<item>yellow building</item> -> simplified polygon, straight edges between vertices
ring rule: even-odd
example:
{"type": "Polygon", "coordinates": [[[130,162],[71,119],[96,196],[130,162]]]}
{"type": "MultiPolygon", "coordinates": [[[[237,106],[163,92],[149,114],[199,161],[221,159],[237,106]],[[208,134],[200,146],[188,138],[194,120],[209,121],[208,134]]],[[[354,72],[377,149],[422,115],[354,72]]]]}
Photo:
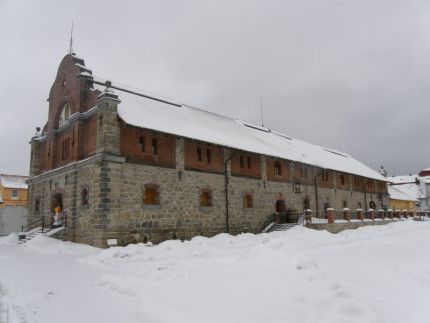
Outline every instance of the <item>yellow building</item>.
{"type": "Polygon", "coordinates": [[[401,211],[405,210],[416,212],[416,203],[419,201],[409,192],[404,190],[403,185],[388,185],[389,199],[389,206],[393,211],[397,211],[397,210],[401,211]]]}
{"type": "Polygon", "coordinates": [[[28,177],[24,176],[0,174],[0,208],[8,206],[18,206],[27,207],[27,196],[28,188],[25,182],[28,177]]]}

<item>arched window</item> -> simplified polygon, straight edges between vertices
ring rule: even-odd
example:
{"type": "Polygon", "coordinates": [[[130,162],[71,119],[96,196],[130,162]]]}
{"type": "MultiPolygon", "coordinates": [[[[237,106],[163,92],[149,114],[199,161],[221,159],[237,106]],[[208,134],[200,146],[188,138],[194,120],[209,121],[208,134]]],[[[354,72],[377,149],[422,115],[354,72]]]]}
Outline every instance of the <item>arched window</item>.
{"type": "Polygon", "coordinates": [[[143,198],[145,206],[146,205],[158,205],[160,204],[159,199],[159,190],[157,185],[155,184],[146,184],[144,188],[144,198],[143,198]]]}
{"type": "Polygon", "coordinates": [[[212,193],[210,189],[202,189],[200,192],[200,206],[205,207],[211,207],[212,205],[212,193]]]}
{"type": "Polygon", "coordinates": [[[275,175],[282,175],[282,170],[281,165],[279,161],[276,161],[274,164],[274,171],[275,175]]]}
{"type": "Polygon", "coordinates": [[[243,196],[243,205],[244,209],[246,209],[253,208],[253,196],[249,193],[245,193],[243,196]]]}
{"type": "Polygon", "coordinates": [[[59,122],[59,126],[62,126],[65,122],[70,116],[70,107],[69,103],[66,103],[63,107],[61,113],[60,112],[59,122]]]}

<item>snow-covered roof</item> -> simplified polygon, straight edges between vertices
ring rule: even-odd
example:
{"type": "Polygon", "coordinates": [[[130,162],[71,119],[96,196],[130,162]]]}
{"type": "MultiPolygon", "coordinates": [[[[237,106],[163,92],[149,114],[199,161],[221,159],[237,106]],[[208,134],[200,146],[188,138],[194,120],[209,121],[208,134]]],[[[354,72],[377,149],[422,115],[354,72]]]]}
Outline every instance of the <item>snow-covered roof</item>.
{"type": "Polygon", "coordinates": [[[324,168],[362,176],[383,181],[388,181],[382,175],[345,153],[295,139],[281,133],[243,121],[231,118],[179,103],[168,104],[121,91],[118,96],[121,102],[118,106],[119,116],[128,124],[201,141],[212,143],[227,147],[299,162],[324,168]]]}
{"type": "Polygon", "coordinates": [[[390,182],[397,184],[411,183],[415,183],[417,178],[419,178],[419,175],[403,175],[401,176],[397,176],[389,177],[386,179],[390,182]]]}
{"type": "Polygon", "coordinates": [[[420,181],[422,181],[426,183],[426,184],[430,184],[430,176],[426,176],[424,177],[420,177],[420,181]]]}
{"type": "Polygon", "coordinates": [[[404,186],[409,185],[414,185],[412,184],[406,184],[404,185],[388,185],[388,192],[390,196],[391,199],[398,200],[413,201],[417,201],[416,195],[411,195],[414,194],[412,190],[411,192],[406,191],[404,186]]]}
{"type": "Polygon", "coordinates": [[[0,180],[1,186],[6,187],[4,188],[19,189],[28,189],[28,185],[24,182],[29,178],[25,176],[14,175],[10,175],[0,174],[0,180]]]}

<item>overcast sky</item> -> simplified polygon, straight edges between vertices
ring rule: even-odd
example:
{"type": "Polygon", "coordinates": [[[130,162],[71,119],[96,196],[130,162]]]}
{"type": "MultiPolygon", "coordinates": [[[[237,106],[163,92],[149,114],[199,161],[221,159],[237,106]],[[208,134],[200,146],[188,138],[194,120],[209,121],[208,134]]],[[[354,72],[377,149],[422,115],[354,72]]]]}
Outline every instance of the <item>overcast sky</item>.
{"type": "Polygon", "coordinates": [[[38,125],[42,128],[47,119],[48,105],[46,100],[61,60],[68,50],[71,25],[74,21],[74,49],[95,75],[178,100],[207,110],[260,124],[260,93],[263,98],[265,126],[299,139],[345,151],[376,170],[382,163],[391,175],[416,173],[430,164],[430,1],[347,0],[317,1],[303,0],[279,1],[142,1],[0,0],[0,173],[28,174],[30,149],[28,142],[38,125]]]}

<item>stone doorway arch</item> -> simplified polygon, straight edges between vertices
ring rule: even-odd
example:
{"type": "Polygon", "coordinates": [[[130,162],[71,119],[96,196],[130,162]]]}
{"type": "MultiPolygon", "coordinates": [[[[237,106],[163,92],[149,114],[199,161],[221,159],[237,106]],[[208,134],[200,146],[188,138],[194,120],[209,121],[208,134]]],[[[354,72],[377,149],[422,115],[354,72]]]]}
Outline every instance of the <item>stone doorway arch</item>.
{"type": "Polygon", "coordinates": [[[64,190],[62,189],[56,189],[52,192],[51,197],[51,212],[53,213],[55,212],[55,208],[59,206],[61,209],[61,211],[63,211],[64,205],[63,206],[64,198],[64,190]]]}

